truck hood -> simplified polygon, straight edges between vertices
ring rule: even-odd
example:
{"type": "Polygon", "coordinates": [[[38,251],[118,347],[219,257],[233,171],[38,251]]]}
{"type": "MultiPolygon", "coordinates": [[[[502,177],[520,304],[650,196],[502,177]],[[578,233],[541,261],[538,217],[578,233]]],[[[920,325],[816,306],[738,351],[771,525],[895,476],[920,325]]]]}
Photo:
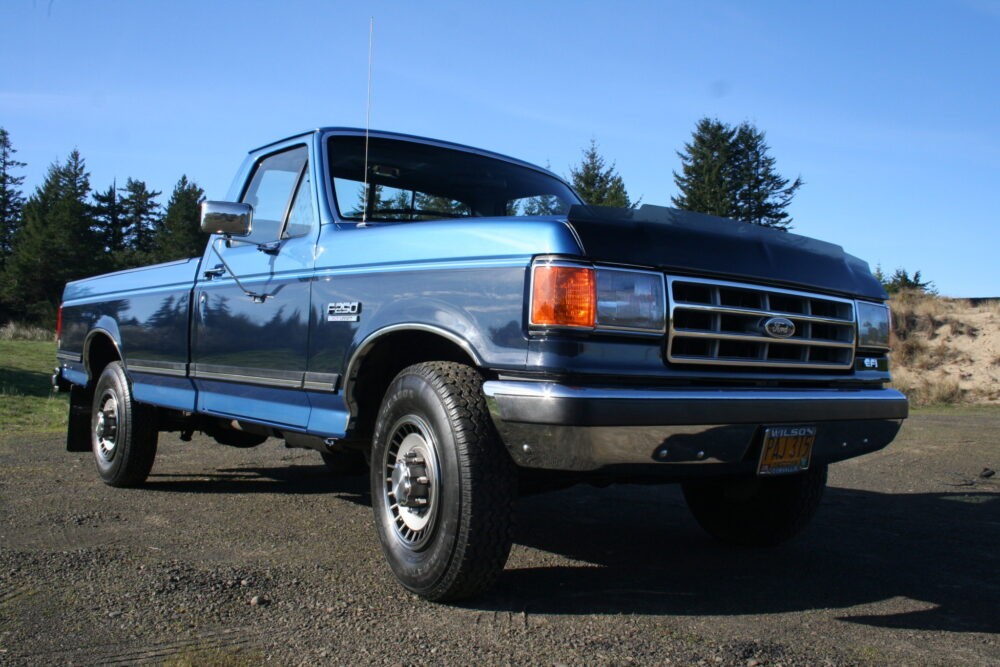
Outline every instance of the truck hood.
{"type": "Polygon", "coordinates": [[[644,205],[638,209],[573,206],[566,217],[576,232],[587,256],[596,261],[651,266],[673,274],[696,274],[730,279],[735,278],[771,284],[781,283],[789,286],[875,299],[886,299],[887,294],[864,261],[846,253],[840,246],[799,235],[724,218],[658,206],[644,205]]]}

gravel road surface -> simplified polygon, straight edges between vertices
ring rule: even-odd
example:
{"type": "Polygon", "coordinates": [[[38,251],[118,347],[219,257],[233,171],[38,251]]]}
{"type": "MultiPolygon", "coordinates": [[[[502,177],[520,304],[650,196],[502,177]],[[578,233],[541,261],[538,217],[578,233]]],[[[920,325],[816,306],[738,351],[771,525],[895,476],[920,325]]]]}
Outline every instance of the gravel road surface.
{"type": "Polygon", "coordinates": [[[0,664],[473,664],[641,664],[754,666],[847,664],[980,665],[1000,663],[1000,479],[984,469],[1000,470],[1000,409],[923,411],[908,421],[900,438],[885,451],[833,466],[823,506],[806,532],[788,545],[766,550],[735,549],[713,542],[691,520],[677,488],[623,485],[600,489],[581,486],[519,500],[516,543],[495,592],[459,607],[424,602],[398,588],[383,561],[374,532],[365,479],[330,477],[315,452],[286,449],[275,439],[249,451],[223,447],[199,436],[187,444],[162,433],[158,459],[145,489],[119,490],[100,484],[90,455],[66,453],[60,436],[0,436],[0,664]]]}

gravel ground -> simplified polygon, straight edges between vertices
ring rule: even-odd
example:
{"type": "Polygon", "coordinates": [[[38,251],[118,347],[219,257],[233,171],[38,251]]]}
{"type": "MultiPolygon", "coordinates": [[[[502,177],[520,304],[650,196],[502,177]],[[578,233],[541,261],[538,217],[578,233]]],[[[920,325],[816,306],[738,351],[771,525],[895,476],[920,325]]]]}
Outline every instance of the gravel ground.
{"type": "Polygon", "coordinates": [[[788,545],[768,550],[741,550],[718,545],[698,530],[675,487],[579,487],[519,500],[517,542],[495,592],[459,607],[427,603],[403,591],[393,581],[376,542],[365,480],[330,478],[314,452],[284,449],[276,440],[250,450],[226,448],[199,437],[187,444],[163,433],[158,459],[145,489],[116,490],[99,483],[90,456],[65,453],[61,437],[0,436],[0,664],[440,664],[625,664],[759,666],[878,664],[1000,664],[1000,481],[982,470],[1000,468],[1000,409],[923,411],[914,416],[888,450],[833,466],[823,506],[806,532],[788,545]]]}

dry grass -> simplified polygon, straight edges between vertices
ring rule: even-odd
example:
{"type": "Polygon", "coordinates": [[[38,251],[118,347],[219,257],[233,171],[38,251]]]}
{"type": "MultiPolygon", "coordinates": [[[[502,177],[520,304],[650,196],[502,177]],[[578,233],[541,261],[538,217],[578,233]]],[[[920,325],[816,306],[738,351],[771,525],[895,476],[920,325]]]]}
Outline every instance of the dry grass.
{"type": "Polygon", "coordinates": [[[946,324],[950,325],[957,324],[950,316],[950,311],[953,306],[960,306],[961,300],[950,303],[938,297],[917,292],[901,292],[894,296],[890,303],[892,314],[894,335],[900,340],[905,340],[915,335],[923,335],[929,339],[935,338],[939,329],[946,324]]]}
{"type": "Polygon", "coordinates": [[[966,402],[969,397],[958,381],[953,379],[928,378],[897,370],[894,376],[893,386],[905,394],[912,404],[924,406],[931,405],[950,404],[966,402]]]}
{"type": "Polygon", "coordinates": [[[928,345],[925,339],[917,337],[912,337],[898,338],[892,344],[893,353],[892,358],[894,363],[906,367],[916,366],[920,360],[923,360],[927,356],[928,345]]]}
{"type": "Polygon", "coordinates": [[[50,341],[54,340],[54,332],[49,329],[32,325],[25,324],[11,321],[0,327],[0,340],[11,341],[19,340],[24,341],[50,341]]]}
{"type": "Polygon", "coordinates": [[[893,324],[891,361],[895,386],[908,395],[912,403],[919,405],[966,402],[995,402],[1000,398],[1000,301],[981,302],[974,306],[969,300],[943,298],[914,292],[896,294],[890,302],[893,324]]]}

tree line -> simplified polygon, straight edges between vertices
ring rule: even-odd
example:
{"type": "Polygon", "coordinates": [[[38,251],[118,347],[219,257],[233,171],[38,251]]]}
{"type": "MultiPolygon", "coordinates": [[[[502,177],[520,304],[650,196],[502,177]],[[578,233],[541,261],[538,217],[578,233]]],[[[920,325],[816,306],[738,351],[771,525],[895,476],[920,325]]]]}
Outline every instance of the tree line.
{"type": "MultiPolygon", "coordinates": [[[[747,121],[734,126],[706,117],[698,121],[690,139],[677,154],[681,161],[681,171],[673,171],[673,179],[679,193],[670,199],[676,208],[730,218],[783,231],[791,228],[792,219],[786,210],[803,182],[800,176],[791,181],[777,173],[775,158],[771,156],[764,132],[747,121]]],[[[640,204],[629,197],[622,177],[617,173],[614,163],[608,164],[598,151],[593,139],[579,166],[570,169],[570,178],[575,188],[588,204],[631,208],[640,204]]]]}
{"type": "MultiPolygon", "coordinates": [[[[678,192],[670,201],[676,208],[729,218],[784,231],[790,230],[793,222],[786,209],[804,182],[801,177],[785,178],[778,173],[763,131],[747,121],[734,126],[706,117],[698,121],[690,139],[677,154],[681,162],[681,170],[672,172],[678,192]]],[[[581,164],[570,169],[570,179],[576,191],[591,205],[634,208],[640,203],[630,198],[623,179],[598,151],[596,143],[593,139],[588,148],[584,149],[581,164]]],[[[923,280],[919,269],[911,275],[901,267],[888,275],[877,265],[873,273],[891,296],[901,292],[938,293],[933,282],[923,280]]]]}
{"type": "MultiPolygon", "coordinates": [[[[144,181],[128,177],[123,185],[115,182],[100,190],[92,189],[84,158],[74,149],[64,162],[51,164],[44,180],[27,199],[21,189],[25,178],[16,173],[26,165],[18,160],[8,132],[0,127],[0,322],[15,319],[38,323],[53,323],[65,283],[85,276],[200,255],[205,241],[199,230],[199,206],[205,195],[201,187],[182,175],[164,207],[159,203],[162,192],[150,190],[144,181]]],[[[778,174],[763,132],[748,122],[734,126],[705,117],[697,122],[690,141],[677,153],[682,166],[672,174],[678,193],[671,201],[678,208],[727,217],[780,230],[790,229],[792,221],[786,210],[802,182],[801,178],[787,179],[778,174]]],[[[614,162],[607,161],[593,138],[577,165],[571,167],[567,178],[584,200],[590,205],[635,208],[641,203],[630,196],[614,162]]],[[[517,211],[523,215],[544,213],[544,201],[534,209],[517,211]]]]}
{"type": "Polygon", "coordinates": [[[199,208],[205,192],[185,175],[178,180],[165,207],[158,202],[162,192],[150,190],[144,181],[128,177],[123,185],[113,183],[103,190],[92,190],[84,158],[74,149],[64,161],[51,164],[43,182],[27,199],[21,190],[24,177],[15,173],[26,164],[18,160],[8,132],[0,127],[0,321],[13,319],[52,324],[65,283],[85,276],[200,255],[205,241],[199,230],[199,208]]]}

